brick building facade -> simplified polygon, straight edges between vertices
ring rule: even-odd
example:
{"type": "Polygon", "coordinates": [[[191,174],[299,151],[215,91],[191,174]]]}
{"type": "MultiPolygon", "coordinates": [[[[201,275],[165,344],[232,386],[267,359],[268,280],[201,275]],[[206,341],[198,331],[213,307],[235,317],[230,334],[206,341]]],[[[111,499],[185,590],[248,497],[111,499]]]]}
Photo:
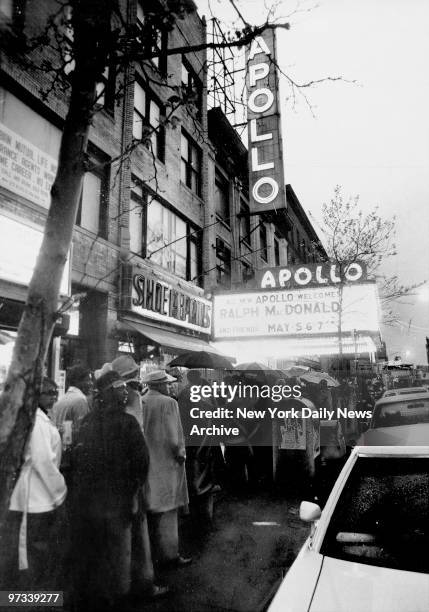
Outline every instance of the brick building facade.
{"type": "MultiPolygon", "coordinates": [[[[64,278],[62,293],[82,296],[71,316],[70,330],[54,340],[48,369],[55,375],[77,360],[95,368],[115,357],[118,351],[130,351],[143,366],[165,365],[171,357],[185,350],[209,348],[211,325],[211,294],[216,290],[252,286],[253,272],[261,267],[286,264],[294,224],[313,241],[315,233],[288,185],[289,212],[249,216],[247,150],[219,108],[207,110],[207,50],[185,52],[186,48],[206,42],[206,25],[189,0],[185,17],[177,20],[172,30],[158,31],[154,39],[155,58],[127,66],[125,74],[117,74],[111,65],[97,87],[99,108],[90,131],[89,154],[94,168],[85,175],[68,270],[64,278]],[[182,50],[174,54],[162,54],[166,48],[182,50]]],[[[6,262],[0,266],[0,328],[15,333],[49,205],[49,192],[55,173],[69,92],[53,89],[45,100],[42,94],[49,89],[48,75],[20,64],[12,50],[20,43],[20,36],[43,30],[56,5],[53,0],[35,3],[18,0],[0,1],[0,25],[3,42],[0,46],[0,215],[3,222],[0,230],[6,262]]],[[[122,19],[142,29],[146,11],[156,9],[156,3],[121,0],[122,19]]]]}

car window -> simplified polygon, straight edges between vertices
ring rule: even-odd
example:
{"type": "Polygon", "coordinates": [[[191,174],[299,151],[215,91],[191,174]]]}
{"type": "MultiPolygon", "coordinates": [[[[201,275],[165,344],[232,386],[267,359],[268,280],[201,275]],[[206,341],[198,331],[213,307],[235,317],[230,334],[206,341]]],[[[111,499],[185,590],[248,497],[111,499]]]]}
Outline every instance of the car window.
{"type": "Polygon", "coordinates": [[[429,422],[429,398],[425,399],[412,399],[408,400],[402,399],[395,403],[383,404],[379,405],[374,408],[372,420],[371,424],[371,428],[405,425],[429,422]]]}
{"type": "Polygon", "coordinates": [[[336,506],[324,539],[321,551],[325,556],[366,564],[418,572],[429,572],[429,459],[425,458],[359,458],[356,463],[347,481],[336,506]]]}

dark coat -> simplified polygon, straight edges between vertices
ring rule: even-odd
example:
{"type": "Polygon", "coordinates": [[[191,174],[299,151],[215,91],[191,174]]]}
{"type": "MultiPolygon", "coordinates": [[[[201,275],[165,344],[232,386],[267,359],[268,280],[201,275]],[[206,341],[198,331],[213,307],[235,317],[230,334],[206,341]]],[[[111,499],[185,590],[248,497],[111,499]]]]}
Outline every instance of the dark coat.
{"type": "Polygon", "coordinates": [[[75,469],[76,501],[81,512],[87,512],[94,517],[121,517],[126,521],[131,520],[135,496],[146,480],[149,466],[149,457],[147,447],[141,430],[135,418],[122,411],[106,412],[96,407],[82,422],[78,443],[75,450],[75,469]]]}

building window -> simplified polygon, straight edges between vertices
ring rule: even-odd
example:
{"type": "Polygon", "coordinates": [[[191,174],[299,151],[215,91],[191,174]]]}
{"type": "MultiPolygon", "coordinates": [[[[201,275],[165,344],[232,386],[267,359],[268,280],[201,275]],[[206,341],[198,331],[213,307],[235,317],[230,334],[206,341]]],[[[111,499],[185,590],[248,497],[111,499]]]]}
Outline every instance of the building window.
{"type": "Polygon", "coordinates": [[[280,266],[280,253],[281,237],[276,234],[275,233],[274,240],[274,265],[276,266],[280,266]]]}
{"type": "Polygon", "coordinates": [[[14,4],[13,0],[0,0],[0,18],[3,20],[12,21],[14,16],[14,4]]]}
{"type": "Polygon", "coordinates": [[[100,162],[100,168],[86,173],[84,177],[81,197],[76,222],[77,225],[104,238],[107,238],[107,218],[108,196],[109,177],[108,164],[104,163],[101,159],[94,159],[94,163],[100,162]]]}
{"type": "Polygon", "coordinates": [[[182,129],[181,138],[181,181],[188,186],[193,192],[199,196],[201,195],[201,176],[202,168],[201,159],[202,157],[201,150],[182,129]]]}
{"type": "Polygon", "coordinates": [[[67,76],[75,69],[75,60],[73,56],[74,32],[72,22],[72,9],[71,5],[65,5],[63,9],[62,22],[62,30],[64,41],[63,61],[64,63],[63,68],[64,72],[67,76]]]}
{"type": "Polygon", "coordinates": [[[0,23],[6,23],[10,26],[12,24],[15,31],[22,30],[24,25],[25,9],[25,5],[27,0],[0,0],[0,23]]]}
{"type": "Polygon", "coordinates": [[[199,243],[195,232],[185,220],[155,199],[150,196],[147,198],[146,229],[146,257],[183,279],[199,283],[199,269],[198,265],[199,243]]]}
{"type": "MultiPolygon", "coordinates": [[[[147,19],[146,20],[142,4],[143,3],[137,2],[137,17],[136,24],[140,34],[138,38],[144,48],[145,53],[152,64],[164,75],[167,67],[167,57],[165,52],[167,48],[168,38],[167,32],[159,29],[147,19]]],[[[148,12],[149,17],[157,14],[153,10],[148,12]]]]}
{"type": "Polygon", "coordinates": [[[162,106],[137,82],[134,83],[134,104],[133,127],[133,139],[141,140],[148,149],[152,151],[153,155],[160,160],[164,161],[165,132],[161,124],[162,106]]]}
{"type": "Polygon", "coordinates": [[[251,241],[250,211],[249,207],[241,198],[240,203],[240,241],[250,245],[251,241]]]}
{"type": "Polygon", "coordinates": [[[306,263],[310,260],[309,255],[308,245],[303,239],[303,259],[304,263],[306,263]]]}
{"type": "MultiPolygon", "coordinates": [[[[109,112],[113,112],[116,89],[116,70],[114,64],[110,58],[107,66],[106,65],[100,79],[96,84],[96,97],[95,104],[106,109],[109,112]]],[[[64,43],[62,47],[63,63],[63,67],[64,73],[68,76],[75,68],[75,60],[73,56],[74,38],[74,34],[72,20],[72,6],[69,4],[64,6],[61,20],[62,32],[64,39],[64,43]]]]}
{"type": "Polygon", "coordinates": [[[296,230],[296,249],[295,247],[296,253],[300,261],[302,261],[302,251],[301,238],[300,234],[298,230],[296,230]]]}
{"type": "Polygon", "coordinates": [[[186,99],[186,101],[195,105],[197,118],[200,119],[202,112],[202,94],[203,88],[201,80],[196,75],[190,64],[183,55],[182,57],[181,76],[181,83],[186,99]]]}
{"type": "Polygon", "coordinates": [[[108,62],[110,63],[106,66],[100,79],[96,85],[96,103],[108,111],[113,113],[115,97],[116,90],[116,70],[113,62],[108,62]]]}
{"type": "Polygon", "coordinates": [[[218,238],[216,240],[216,275],[217,285],[225,287],[230,288],[231,282],[231,251],[229,247],[228,248],[222,239],[218,238]]]}
{"type": "Polygon", "coordinates": [[[253,278],[254,274],[252,266],[248,263],[244,261],[241,261],[242,280],[243,282],[247,282],[253,278]]]}
{"type": "Polygon", "coordinates": [[[189,280],[199,285],[200,279],[200,273],[199,260],[200,262],[198,243],[197,239],[193,237],[190,237],[189,242],[189,256],[188,258],[189,272],[188,276],[189,280]]]}
{"type": "Polygon", "coordinates": [[[266,227],[263,223],[262,225],[261,223],[259,231],[260,243],[260,257],[264,260],[262,261],[268,262],[268,254],[267,233],[266,227]]]}
{"type": "Polygon", "coordinates": [[[306,260],[306,245],[304,239],[301,239],[300,246],[300,251],[302,260],[305,264],[306,260]]]}
{"type": "Polygon", "coordinates": [[[143,230],[145,222],[145,204],[143,188],[141,183],[137,180],[133,178],[131,186],[129,213],[130,248],[132,252],[143,257],[144,247],[143,240],[144,232],[143,230]]]}
{"type": "Polygon", "coordinates": [[[216,168],[215,179],[215,208],[217,216],[225,223],[230,226],[230,212],[229,189],[229,183],[220,172],[216,168]]]}

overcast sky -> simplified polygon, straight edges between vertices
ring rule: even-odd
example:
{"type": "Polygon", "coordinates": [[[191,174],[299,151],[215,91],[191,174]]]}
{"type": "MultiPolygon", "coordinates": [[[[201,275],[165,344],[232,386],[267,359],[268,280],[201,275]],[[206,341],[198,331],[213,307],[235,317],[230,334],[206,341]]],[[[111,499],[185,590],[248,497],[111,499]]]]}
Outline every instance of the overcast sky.
{"type": "MultiPolygon", "coordinates": [[[[423,0],[321,0],[316,8],[308,11],[315,3],[300,3],[301,11],[291,15],[297,3],[288,1],[277,3],[276,16],[289,18],[291,30],[278,32],[278,54],[280,67],[297,82],[340,76],[357,83],[327,82],[307,90],[306,95],[313,108],[314,118],[302,98],[293,107],[283,78],[281,87],[285,181],[291,184],[320,235],[321,205],[330,199],[337,184],[341,185],[345,196],[359,195],[363,210],[379,205],[379,215],[386,218],[396,215],[398,255],[384,266],[387,273],[397,273],[404,284],[429,279],[428,250],[429,222],[429,40],[428,32],[429,1],[423,0]]],[[[397,352],[415,362],[426,363],[424,336],[429,334],[429,303],[420,296],[397,308],[402,324],[394,329],[383,330],[391,355],[397,352]]],[[[236,4],[250,24],[263,22],[264,1],[260,0],[236,0],[236,4]]],[[[212,0],[210,6],[213,13],[225,21],[235,16],[227,0],[212,0]]],[[[200,13],[210,16],[207,0],[199,0],[200,13]]]]}

